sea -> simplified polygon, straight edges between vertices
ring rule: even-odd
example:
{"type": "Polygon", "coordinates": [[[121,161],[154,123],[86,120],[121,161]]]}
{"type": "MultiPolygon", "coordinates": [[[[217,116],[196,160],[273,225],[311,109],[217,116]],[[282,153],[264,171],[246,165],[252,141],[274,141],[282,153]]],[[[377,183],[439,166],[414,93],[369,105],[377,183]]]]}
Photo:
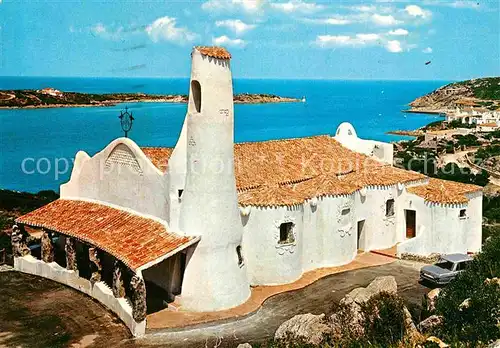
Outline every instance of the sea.
{"type": "MultiPolygon", "coordinates": [[[[123,135],[118,116],[127,106],[135,120],[129,137],[140,146],[175,146],[186,112],[186,104],[156,103],[127,103],[108,107],[87,107],[32,109],[0,109],[0,188],[20,191],[35,192],[42,190],[54,190],[58,193],[60,184],[68,181],[76,152],[82,150],[93,156],[114,139],[123,135]]],[[[235,141],[240,142],[299,137],[327,134],[334,134],[339,124],[347,121],[354,125],[359,137],[390,142],[405,139],[401,136],[387,135],[389,130],[412,130],[437,120],[441,116],[421,114],[406,114],[402,112],[412,100],[450,82],[446,81],[303,80],[258,79],[234,79],[234,93],[266,93],[290,97],[305,98],[306,102],[250,105],[235,104],[235,141]]],[[[140,92],[150,94],[188,94],[189,79],[173,78],[76,78],[46,77],[0,77],[0,89],[37,89],[51,87],[64,91],[95,93],[140,92]]]]}

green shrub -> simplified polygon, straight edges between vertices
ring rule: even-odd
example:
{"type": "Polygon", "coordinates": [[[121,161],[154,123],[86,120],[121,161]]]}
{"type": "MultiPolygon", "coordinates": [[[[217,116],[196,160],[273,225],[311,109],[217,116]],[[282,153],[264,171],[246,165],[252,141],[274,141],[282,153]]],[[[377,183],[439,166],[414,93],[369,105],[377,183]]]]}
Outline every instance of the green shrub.
{"type": "Polygon", "coordinates": [[[496,284],[487,284],[484,280],[500,276],[500,235],[495,235],[484,245],[483,250],[473,261],[468,269],[462,273],[445,288],[438,298],[436,307],[437,313],[443,316],[444,320],[443,325],[437,329],[437,335],[450,341],[459,341],[468,342],[475,345],[481,342],[486,342],[500,338],[500,328],[497,323],[500,316],[500,287],[496,284]],[[460,309],[460,305],[467,299],[471,299],[469,307],[460,309]]]}
{"type": "Polygon", "coordinates": [[[404,315],[404,304],[399,296],[385,292],[382,292],[369,299],[366,303],[362,305],[362,310],[365,317],[365,321],[364,325],[365,329],[364,338],[368,343],[383,346],[388,346],[396,343],[402,340],[405,334],[404,315]]]}

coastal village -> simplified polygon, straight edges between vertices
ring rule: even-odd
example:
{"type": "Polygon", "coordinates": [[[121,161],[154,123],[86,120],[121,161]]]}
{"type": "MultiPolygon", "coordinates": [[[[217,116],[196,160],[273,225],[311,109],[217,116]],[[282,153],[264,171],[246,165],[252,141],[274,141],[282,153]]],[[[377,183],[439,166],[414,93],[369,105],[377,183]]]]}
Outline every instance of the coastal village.
{"type": "MultiPolygon", "coordinates": [[[[398,295],[398,279],[424,263],[431,263],[446,254],[478,255],[477,260],[498,254],[495,242],[485,242],[486,238],[495,237],[495,218],[485,212],[493,227],[485,233],[483,187],[489,181],[495,186],[497,160],[487,157],[491,164],[475,164],[474,160],[491,149],[500,133],[488,125],[498,118],[498,110],[464,109],[454,105],[445,120],[429,125],[413,140],[393,144],[359,138],[353,126],[347,122],[341,123],[333,135],[234,144],[234,102],[230,64],[231,55],[224,47],[193,47],[187,114],[175,148],[142,146],[127,138],[115,139],[93,157],[82,151],[77,152],[70,180],[61,186],[60,197],[25,214],[16,214],[9,237],[14,270],[66,285],[94,299],[119,318],[134,337],[150,339],[189,327],[203,326],[208,329],[221,321],[231,321],[257,313],[267,299],[311,286],[329,276],[347,274],[367,268],[388,267],[387,271],[345,294],[330,316],[301,313],[285,320],[275,331],[274,340],[279,344],[304,343],[318,345],[326,340],[379,340],[386,343],[401,340],[446,344],[434,335],[445,323],[441,305],[450,300],[439,290],[417,285],[417,274],[411,283],[425,299],[425,307],[419,306],[418,317],[398,295]],[[393,333],[377,339],[379,332],[368,327],[384,319],[383,329],[393,333]],[[442,171],[450,165],[469,169],[459,173],[442,171]],[[375,314],[388,305],[393,312],[375,314]],[[397,261],[400,271],[389,267],[397,261]]],[[[477,273],[489,299],[495,303],[499,285],[496,273],[477,273]]],[[[64,93],[46,88],[38,93],[60,98],[64,93]]],[[[462,298],[457,310],[475,307],[462,298]]],[[[423,112],[413,102],[411,112],[423,112]]],[[[490,314],[495,316],[500,308],[493,307],[490,314]]]]}

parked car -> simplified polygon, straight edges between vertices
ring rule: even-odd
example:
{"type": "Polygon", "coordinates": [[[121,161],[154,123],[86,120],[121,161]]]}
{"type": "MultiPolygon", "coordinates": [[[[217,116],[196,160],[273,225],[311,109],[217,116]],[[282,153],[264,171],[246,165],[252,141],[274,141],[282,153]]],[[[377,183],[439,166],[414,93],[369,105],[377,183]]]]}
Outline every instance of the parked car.
{"type": "Polygon", "coordinates": [[[450,254],[441,256],[438,262],[432,265],[427,265],[421,268],[420,273],[420,277],[421,281],[427,281],[439,286],[447,284],[468,267],[472,260],[471,256],[464,254],[450,254]]]}

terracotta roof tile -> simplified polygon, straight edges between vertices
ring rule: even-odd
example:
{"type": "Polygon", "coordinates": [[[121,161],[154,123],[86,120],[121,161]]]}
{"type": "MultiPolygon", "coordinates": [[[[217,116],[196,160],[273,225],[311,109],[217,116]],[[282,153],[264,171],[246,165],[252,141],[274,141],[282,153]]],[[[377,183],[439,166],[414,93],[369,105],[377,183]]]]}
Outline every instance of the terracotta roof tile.
{"type": "Polygon", "coordinates": [[[464,203],[468,202],[467,193],[471,193],[481,191],[482,187],[474,185],[438,179],[430,178],[428,184],[416,186],[408,188],[408,192],[412,193],[423,198],[427,201],[435,203],[445,204],[464,203]]]}
{"type": "Polygon", "coordinates": [[[222,47],[212,46],[196,46],[195,49],[198,50],[201,54],[215,58],[220,59],[231,59],[231,55],[226,49],[222,47]]]}
{"type": "Polygon", "coordinates": [[[492,122],[490,123],[486,123],[480,124],[477,126],[482,127],[498,127],[496,123],[492,122]]]}
{"type": "Polygon", "coordinates": [[[397,168],[390,166],[381,166],[374,168],[364,168],[358,171],[344,175],[340,180],[362,187],[371,186],[388,186],[400,183],[407,183],[422,180],[427,178],[425,175],[415,172],[397,168]]]}
{"type": "Polygon", "coordinates": [[[157,147],[143,147],[141,149],[146,156],[150,159],[154,166],[158,168],[160,171],[165,172],[167,168],[168,164],[168,160],[173,152],[173,148],[157,147]]]}
{"type": "Polygon", "coordinates": [[[134,270],[192,241],[195,237],[181,236],[167,231],[164,224],[159,221],[137,215],[127,211],[92,202],[59,199],[16,219],[17,223],[46,228],[78,239],[93,245],[107,252],[123,262],[127,266],[134,270]]]}

